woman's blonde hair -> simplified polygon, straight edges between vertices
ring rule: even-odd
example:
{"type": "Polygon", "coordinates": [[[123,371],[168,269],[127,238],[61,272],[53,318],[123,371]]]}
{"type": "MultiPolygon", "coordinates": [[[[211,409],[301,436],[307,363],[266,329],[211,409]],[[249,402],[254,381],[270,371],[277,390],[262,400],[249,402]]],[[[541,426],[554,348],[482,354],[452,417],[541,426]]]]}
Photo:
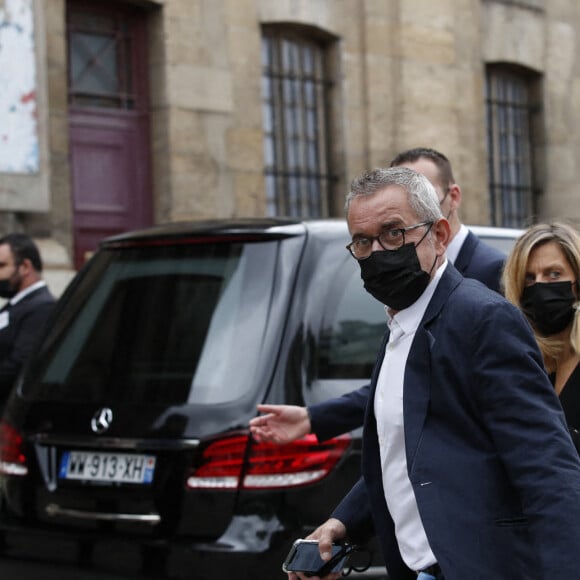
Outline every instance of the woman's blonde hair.
{"type": "MultiPolygon", "coordinates": [[[[580,278],[580,235],[573,226],[559,222],[548,224],[536,224],[525,231],[517,240],[510,254],[507,259],[503,274],[502,283],[506,298],[521,310],[521,300],[526,280],[526,275],[529,258],[533,249],[548,242],[556,242],[562,250],[573,271],[577,285],[580,278]]],[[[555,369],[555,364],[560,354],[566,345],[562,341],[542,335],[534,328],[535,336],[543,355],[546,368],[550,372],[555,369]]],[[[580,301],[574,304],[575,311],[573,323],[570,335],[570,345],[576,353],[580,352],[580,326],[579,317],[580,301]]]]}

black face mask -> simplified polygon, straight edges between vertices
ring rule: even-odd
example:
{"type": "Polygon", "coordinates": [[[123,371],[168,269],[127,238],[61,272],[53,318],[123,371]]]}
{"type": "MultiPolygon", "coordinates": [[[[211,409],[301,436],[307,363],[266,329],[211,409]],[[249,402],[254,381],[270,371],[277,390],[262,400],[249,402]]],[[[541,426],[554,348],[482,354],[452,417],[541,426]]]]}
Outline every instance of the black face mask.
{"type": "Polygon", "coordinates": [[[0,297],[8,300],[14,297],[18,293],[20,285],[20,281],[17,275],[17,266],[15,266],[13,275],[6,279],[0,279],[0,297]],[[15,283],[14,278],[17,278],[16,282],[15,283]]]}
{"type": "Polygon", "coordinates": [[[375,298],[382,303],[395,310],[400,311],[412,305],[422,294],[430,281],[430,275],[422,269],[417,254],[415,244],[409,243],[396,250],[375,251],[366,259],[359,261],[365,289],[375,298]]]}
{"type": "Polygon", "coordinates": [[[559,333],[571,323],[575,312],[573,305],[576,301],[572,288],[572,282],[555,282],[551,283],[536,283],[523,289],[521,306],[524,313],[541,334],[548,336],[559,333]]]}

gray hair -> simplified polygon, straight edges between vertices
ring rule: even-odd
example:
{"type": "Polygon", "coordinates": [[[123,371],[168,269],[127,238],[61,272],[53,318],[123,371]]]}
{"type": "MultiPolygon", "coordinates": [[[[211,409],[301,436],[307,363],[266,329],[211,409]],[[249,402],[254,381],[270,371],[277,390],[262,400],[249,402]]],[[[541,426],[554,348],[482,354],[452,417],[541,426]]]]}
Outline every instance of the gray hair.
{"type": "Polygon", "coordinates": [[[438,197],[433,186],[425,176],[407,167],[393,167],[388,169],[380,168],[367,172],[353,180],[349,192],[346,197],[345,208],[347,214],[352,200],[358,196],[372,195],[390,186],[400,186],[407,194],[410,207],[420,221],[430,221],[435,222],[443,217],[440,206],[438,197]]]}

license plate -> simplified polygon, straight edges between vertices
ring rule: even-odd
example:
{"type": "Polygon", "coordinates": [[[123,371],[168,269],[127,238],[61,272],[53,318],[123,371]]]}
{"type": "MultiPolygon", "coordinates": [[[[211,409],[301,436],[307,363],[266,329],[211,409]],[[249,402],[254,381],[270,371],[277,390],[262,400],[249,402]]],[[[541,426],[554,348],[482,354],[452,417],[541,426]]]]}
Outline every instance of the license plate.
{"type": "Polygon", "coordinates": [[[150,455],[80,451],[65,451],[62,456],[59,475],[61,479],[90,481],[147,484],[152,483],[156,458],[150,455]]]}

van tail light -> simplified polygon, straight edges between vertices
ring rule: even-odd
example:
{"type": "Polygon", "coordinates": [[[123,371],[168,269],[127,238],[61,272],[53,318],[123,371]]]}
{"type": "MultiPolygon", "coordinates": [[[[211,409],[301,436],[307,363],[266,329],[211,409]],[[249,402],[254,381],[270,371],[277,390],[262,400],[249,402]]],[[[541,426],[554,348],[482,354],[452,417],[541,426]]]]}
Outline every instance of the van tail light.
{"type": "Polygon", "coordinates": [[[239,435],[218,440],[210,444],[203,452],[200,465],[187,479],[187,487],[194,489],[272,489],[303,486],[319,481],[328,475],[343,455],[350,444],[350,436],[345,435],[319,443],[315,435],[310,435],[291,443],[283,445],[256,442],[247,435],[239,435]]]}
{"type": "Polygon", "coordinates": [[[22,476],[27,475],[28,471],[26,463],[26,458],[23,451],[23,439],[16,429],[4,422],[0,422],[0,474],[22,476]]]}

